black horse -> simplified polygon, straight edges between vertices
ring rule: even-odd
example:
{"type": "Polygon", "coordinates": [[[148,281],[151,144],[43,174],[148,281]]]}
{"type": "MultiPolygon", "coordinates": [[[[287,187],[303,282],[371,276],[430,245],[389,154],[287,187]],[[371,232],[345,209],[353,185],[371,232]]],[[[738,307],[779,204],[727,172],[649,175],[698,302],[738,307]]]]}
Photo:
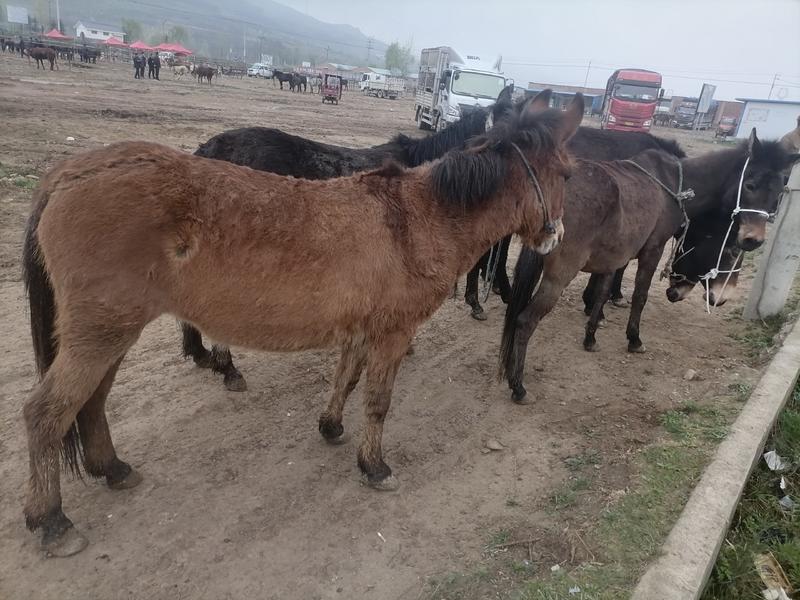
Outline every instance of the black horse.
{"type": "Polygon", "coordinates": [[[294,92],[299,92],[302,85],[303,92],[307,92],[307,82],[308,84],[307,76],[293,73],[292,78],[290,82],[290,90],[294,92]]]}
{"type": "MultiPolygon", "coordinates": [[[[389,160],[411,167],[439,158],[449,150],[462,146],[469,138],[485,133],[488,124],[498,119],[513,108],[510,87],[502,91],[495,104],[489,109],[480,108],[465,114],[460,121],[440,132],[425,138],[413,139],[401,134],[384,144],[368,148],[359,149],[320,143],[270,128],[254,127],[228,131],[213,137],[198,148],[196,155],[226,161],[264,171],[308,179],[324,179],[339,177],[374,168],[389,160]]],[[[246,387],[245,380],[233,364],[229,348],[215,345],[210,351],[204,348],[200,332],[189,324],[183,323],[183,351],[185,356],[191,356],[197,365],[223,374],[225,387],[232,391],[243,391],[246,387]]]]}
{"type": "Polygon", "coordinates": [[[278,70],[274,70],[272,78],[273,82],[278,81],[281,91],[283,88],[283,83],[288,83],[292,88],[292,85],[294,74],[290,73],[286,73],[282,71],[278,70]]]}
{"type": "MultiPolygon", "coordinates": [[[[676,141],[656,137],[647,133],[602,130],[586,127],[580,127],[575,135],[568,141],[567,148],[574,157],[595,160],[612,160],[629,158],[647,149],[655,149],[662,150],[678,158],[685,158],[685,153],[676,141]]],[[[506,269],[507,256],[511,238],[509,236],[500,242],[484,255],[467,275],[465,295],[465,302],[472,307],[471,315],[478,320],[485,320],[486,316],[478,298],[479,278],[486,280],[493,280],[493,287],[505,303],[509,303],[511,288],[506,269]]]]}

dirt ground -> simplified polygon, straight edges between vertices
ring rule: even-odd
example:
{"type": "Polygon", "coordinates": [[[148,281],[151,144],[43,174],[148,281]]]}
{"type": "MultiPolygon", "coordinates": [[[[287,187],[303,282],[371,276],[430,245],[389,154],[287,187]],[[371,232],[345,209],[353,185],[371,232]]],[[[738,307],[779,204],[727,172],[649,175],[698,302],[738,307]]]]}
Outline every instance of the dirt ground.
{"type": "MultiPolygon", "coordinates": [[[[740,325],[728,317],[739,301],[707,316],[699,292],[676,306],[666,301],[664,281],[655,283],[642,322],[647,354],[627,355],[624,327],[627,311],[610,309],[608,325],[597,334],[601,350],[590,355],[580,348],[583,329],[580,294],[586,276],[578,277],[537,333],[528,359],[527,386],[538,402],[525,407],[510,403],[508,389],[495,378],[503,306],[494,295],[487,304],[488,321],[474,322],[462,300],[448,301],[417,335],[416,353],[405,360],[398,378],[384,438],[385,457],[402,483],[398,493],[379,493],[360,485],[354,453],[362,419],[359,388],[348,403],[344,424],[354,439],[340,447],[329,447],[317,432],[317,417],[327,400],[336,357],[333,352],[270,354],[235,349],[235,357],[250,386],[248,393],[226,393],[219,378],[181,358],[178,327],[168,316],[150,325],[124,362],[109,400],[109,418],[118,453],[142,472],[145,481],[135,490],[115,493],[98,482],[63,479],[64,509],[91,542],[86,551],[70,559],[46,559],[38,553],[37,538],[26,530],[21,515],[28,463],[21,409],[35,378],[19,261],[31,187],[13,174],[38,174],[64,156],[124,139],[148,139],[191,151],[212,135],[231,128],[255,125],[273,126],[321,141],[356,146],[379,144],[398,132],[416,134],[411,100],[388,101],[347,92],[339,106],[322,105],[318,96],[283,92],[262,80],[222,80],[205,87],[162,71],[163,81],[135,81],[127,65],[106,65],[42,72],[7,54],[0,57],[0,268],[0,320],[3,324],[0,372],[0,598],[377,599],[415,600],[428,594],[427,578],[464,569],[480,560],[489,536],[501,526],[521,535],[539,534],[534,559],[541,568],[570,559],[560,534],[566,522],[585,528],[632,482],[632,457],[663,434],[659,415],[686,400],[704,401],[736,379],[752,378],[741,349],[729,337],[740,325]],[[592,448],[600,458],[592,493],[580,505],[561,512],[547,510],[547,499],[569,475],[564,460],[592,448]],[[483,445],[492,438],[506,449],[486,454],[483,445]],[[682,379],[689,367],[701,373],[697,382],[682,379]]],[[[711,149],[710,144],[683,136],[690,152],[711,149]]]]}

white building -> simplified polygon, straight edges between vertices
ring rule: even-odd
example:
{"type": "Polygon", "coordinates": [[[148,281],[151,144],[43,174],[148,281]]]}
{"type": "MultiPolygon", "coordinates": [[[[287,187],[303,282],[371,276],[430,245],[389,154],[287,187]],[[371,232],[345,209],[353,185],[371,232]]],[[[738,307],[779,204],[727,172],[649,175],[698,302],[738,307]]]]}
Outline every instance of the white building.
{"type": "Polygon", "coordinates": [[[88,40],[95,40],[104,41],[111,37],[114,37],[120,40],[124,40],[124,34],[119,26],[115,26],[85,21],[78,21],[75,26],[76,34],[76,38],[80,39],[82,36],[88,40]]]}
{"type": "Polygon", "coordinates": [[[779,139],[784,135],[796,128],[798,116],[800,116],[800,101],[741,98],[736,99],[745,103],[736,135],[740,140],[748,138],[753,127],[757,129],[757,134],[760,139],[779,139]]]}

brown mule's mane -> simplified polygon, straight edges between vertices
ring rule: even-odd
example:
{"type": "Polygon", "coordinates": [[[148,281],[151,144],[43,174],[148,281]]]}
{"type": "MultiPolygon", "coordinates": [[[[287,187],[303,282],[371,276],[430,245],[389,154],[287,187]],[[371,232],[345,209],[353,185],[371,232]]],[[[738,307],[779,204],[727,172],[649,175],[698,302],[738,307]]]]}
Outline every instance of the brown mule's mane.
{"type": "Polygon", "coordinates": [[[538,114],[534,120],[526,120],[523,113],[511,111],[484,135],[473,138],[467,150],[450,152],[431,168],[434,195],[442,204],[462,208],[472,208],[481,205],[497,192],[507,176],[506,162],[513,157],[511,144],[515,142],[521,149],[535,153],[553,153],[557,146],[554,135],[560,111],[548,110],[538,114]]]}

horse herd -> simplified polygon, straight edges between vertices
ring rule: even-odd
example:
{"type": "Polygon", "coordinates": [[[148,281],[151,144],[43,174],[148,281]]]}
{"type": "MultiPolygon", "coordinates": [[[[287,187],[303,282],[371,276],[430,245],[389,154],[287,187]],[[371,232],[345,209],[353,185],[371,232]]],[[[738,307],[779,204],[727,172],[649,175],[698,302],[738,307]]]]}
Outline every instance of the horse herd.
{"type": "MultiPolygon", "coordinates": [[[[318,94],[321,90],[323,78],[319,75],[307,75],[295,72],[286,72],[279,70],[273,70],[271,75],[265,77],[273,79],[273,84],[277,81],[282,91],[284,82],[288,84],[291,92],[308,92],[310,86],[310,92],[315,94],[315,87],[318,94]]],[[[341,85],[344,90],[348,89],[348,81],[345,79],[341,79],[341,85]]]]}
{"type": "Polygon", "coordinates": [[[330,400],[317,425],[322,436],[333,444],[343,441],[342,411],[364,370],[365,426],[356,458],[365,484],[380,490],[395,490],[399,485],[382,456],[382,433],[396,374],[418,328],[446,300],[459,276],[471,269],[468,301],[480,273],[495,270],[500,284],[506,269],[484,255],[489,248],[516,233],[524,245],[512,282],[504,292],[509,303],[503,334],[501,364],[516,402],[527,402],[522,369],[531,334],[579,270],[595,274],[587,299],[586,350],[596,350],[595,333],[615,272],[637,257],[638,266],[627,333],[631,353],[644,351],[638,324],[659,259],[671,237],[681,240],[669,264],[676,301],[705,275],[706,292],[723,301],[725,292],[718,279],[733,280],[734,272],[740,250],[752,250],[765,241],[767,217],[776,211],[784,171],[797,156],[753,134],[740,146],[689,159],[676,144],[648,135],[580,128],[585,103],[579,93],[565,111],[549,109],[549,91],[516,103],[507,88],[491,109],[476,109],[452,127],[421,140],[398,135],[382,145],[361,149],[322,144],[274,129],[254,127],[224,132],[208,140],[192,155],[148,142],[123,142],[68,159],[47,172],[34,196],[22,258],[37,369],[42,377],[23,407],[30,454],[29,489],[24,511],[28,528],[41,531],[41,547],[52,557],[79,553],[89,543],[61,510],[60,465],[104,478],[111,489],[127,489],[141,482],[140,474],[117,456],[105,416],[105,402],[123,358],[147,324],[166,312],[183,321],[184,352],[199,365],[222,373],[229,390],[247,387],[226,346],[203,347],[201,331],[221,342],[269,351],[293,351],[336,346],[341,351],[330,400]]]}

